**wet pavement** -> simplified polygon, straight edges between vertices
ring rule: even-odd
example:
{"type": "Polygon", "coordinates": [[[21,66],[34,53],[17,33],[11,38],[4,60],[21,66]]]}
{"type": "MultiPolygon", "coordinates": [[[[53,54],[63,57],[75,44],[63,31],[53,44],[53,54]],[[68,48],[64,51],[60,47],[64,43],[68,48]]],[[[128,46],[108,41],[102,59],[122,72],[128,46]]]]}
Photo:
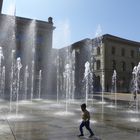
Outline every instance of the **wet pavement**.
{"type": "MultiPolygon", "coordinates": [[[[58,104],[56,101],[46,100],[33,100],[33,102],[19,102],[18,108],[18,112],[16,112],[16,103],[12,103],[12,109],[10,113],[9,108],[9,102],[4,101],[0,101],[0,140],[74,140],[87,139],[85,138],[79,138],[76,136],[80,133],[78,129],[81,119],[81,115],[80,106],[84,101],[79,100],[73,101],[68,105],[68,110],[66,113],[66,105],[64,101],[60,101],[58,104]]],[[[88,101],[87,109],[91,112],[91,127],[94,131],[97,137],[103,140],[140,140],[140,112],[135,112],[135,108],[129,108],[129,105],[125,104],[126,105],[117,105],[116,109],[113,102],[108,102],[104,104],[95,99],[88,101]]],[[[84,128],[85,136],[89,135],[88,131],[84,128]]],[[[96,138],[92,138],[93,140],[97,140],[96,138]]]]}

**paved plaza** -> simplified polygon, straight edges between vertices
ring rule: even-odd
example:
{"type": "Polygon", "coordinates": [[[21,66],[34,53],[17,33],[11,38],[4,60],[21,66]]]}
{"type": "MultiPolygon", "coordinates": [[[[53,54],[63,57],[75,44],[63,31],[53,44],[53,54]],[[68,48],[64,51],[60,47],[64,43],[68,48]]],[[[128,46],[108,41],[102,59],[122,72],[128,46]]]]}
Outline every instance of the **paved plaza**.
{"type": "MultiPolygon", "coordinates": [[[[81,119],[81,112],[80,107],[81,103],[86,102],[81,100],[70,101],[70,105],[68,102],[67,111],[66,113],[66,106],[65,101],[61,101],[57,102],[52,100],[33,100],[32,102],[28,101],[24,102],[20,101],[18,105],[18,112],[16,112],[16,103],[12,102],[12,109],[10,113],[9,108],[9,102],[3,101],[1,99],[0,104],[0,140],[75,140],[86,139],[84,138],[78,138],[77,136],[79,133],[79,126],[81,119]]],[[[117,107],[114,107],[114,102],[106,102],[104,104],[95,99],[88,101],[87,109],[91,112],[91,128],[95,131],[96,137],[92,140],[97,140],[97,138],[101,140],[140,140],[140,116],[139,112],[135,112],[135,108],[129,108],[129,104],[121,105],[117,104],[117,107]]],[[[84,129],[85,135],[90,136],[86,129],[84,129]]]]}

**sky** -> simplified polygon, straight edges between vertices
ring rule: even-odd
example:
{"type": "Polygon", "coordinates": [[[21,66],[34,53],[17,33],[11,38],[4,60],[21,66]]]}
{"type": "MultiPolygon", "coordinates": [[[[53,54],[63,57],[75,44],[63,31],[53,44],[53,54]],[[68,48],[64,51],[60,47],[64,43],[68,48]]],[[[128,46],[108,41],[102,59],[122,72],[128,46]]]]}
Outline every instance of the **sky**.
{"type": "Polygon", "coordinates": [[[16,5],[16,16],[24,17],[34,19],[46,21],[48,20],[48,17],[52,17],[54,25],[56,28],[53,33],[53,48],[61,48],[81,40],[87,38],[91,39],[95,37],[99,29],[100,29],[101,34],[109,34],[124,38],[135,41],[140,42],[140,0],[4,0],[3,5],[2,13],[6,14],[10,14],[9,11],[11,5],[16,5]]]}

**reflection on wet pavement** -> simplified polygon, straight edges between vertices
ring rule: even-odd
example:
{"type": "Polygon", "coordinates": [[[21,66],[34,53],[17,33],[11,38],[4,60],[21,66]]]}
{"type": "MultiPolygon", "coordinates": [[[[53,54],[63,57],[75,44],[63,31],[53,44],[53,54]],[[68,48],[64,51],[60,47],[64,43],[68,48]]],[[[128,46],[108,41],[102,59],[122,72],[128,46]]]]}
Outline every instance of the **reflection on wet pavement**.
{"type": "MultiPolygon", "coordinates": [[[[6,102],[0,102],[0,140],[80,140],[77,136],[79,133],[79,125],[81,117],[80,105],[83,101],[76,101],[68,105],[68,112],[65,112],[65,103],[61,102],[57,105],[56,101],[42,100],[35,100],[31,103],[27,102],[23,103],[23,102],[19,103],[19,111],[16,115],[15,103],[12,104],[12,110],[13,111],[9,112],[9,103],[5,101],[6,102]]],[[[117,106],[117,108],[109,107],[112,106],[108,103],[104,104],[99,104],[97,100],[92,100],[88,102],[88,109],[91,113],[91,128],[94,129],[96,135],[103,140],[132,140],[132,139],[136,140],[140,139],[140,114],[138,111],[137,113],[130,109],[125,106],[117,106]]],[[[89,135],[85,128],[85,135],[89,135]]]]}

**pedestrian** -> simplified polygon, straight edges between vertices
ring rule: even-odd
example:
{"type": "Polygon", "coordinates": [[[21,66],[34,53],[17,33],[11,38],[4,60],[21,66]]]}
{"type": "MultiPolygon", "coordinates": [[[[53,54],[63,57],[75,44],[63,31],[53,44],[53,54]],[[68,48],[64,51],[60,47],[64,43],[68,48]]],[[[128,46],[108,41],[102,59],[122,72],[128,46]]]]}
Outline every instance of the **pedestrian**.
{"type": "Polygon", "coordinates": [[[80,133],[81,134],[77,136],[80,137],[84,136],[83,129],[84,125],[85,126],[87,130],[88,130],[90,134],[89,138],[93,137],[94,135],[94,134],[90,127],[90,114],[88,110],[86,108],[86,104],[85,103],[81,105],[82,115],[82,121],[79,127],[80,133]]]}

